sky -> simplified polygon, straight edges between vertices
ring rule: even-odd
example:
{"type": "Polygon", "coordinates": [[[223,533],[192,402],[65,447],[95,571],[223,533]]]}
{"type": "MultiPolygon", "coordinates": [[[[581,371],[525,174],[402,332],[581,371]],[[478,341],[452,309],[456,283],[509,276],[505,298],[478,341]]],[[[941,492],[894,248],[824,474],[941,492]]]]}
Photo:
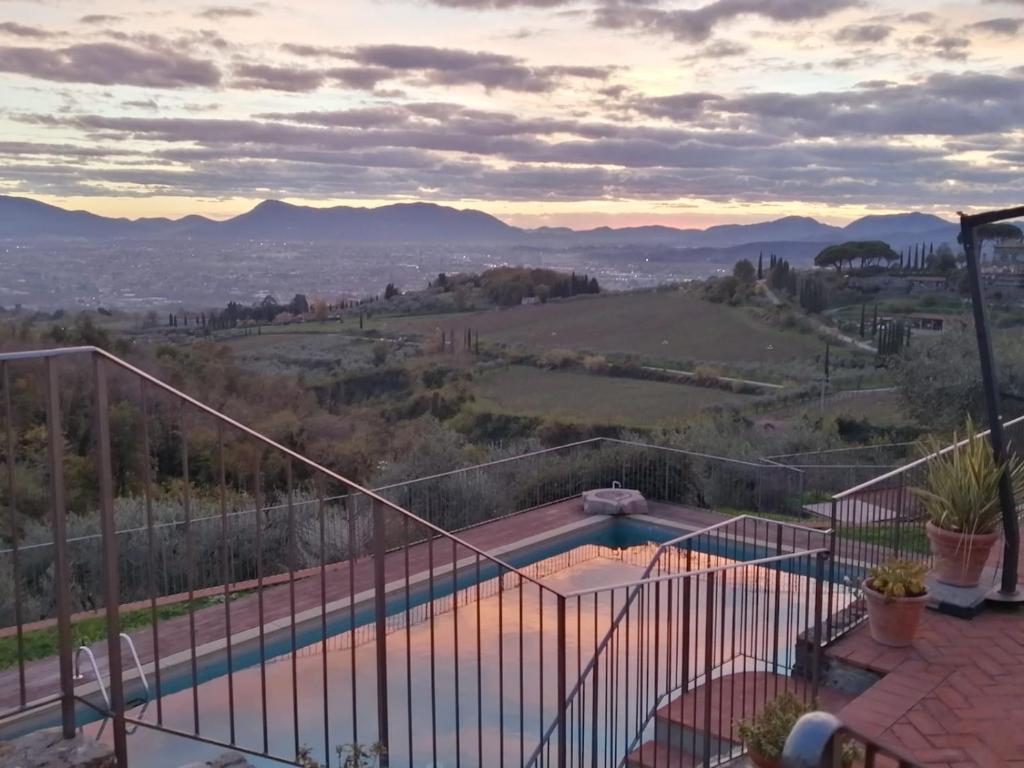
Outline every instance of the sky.
{"type": "Polygon", "coordinates": [[[292,2],[0,0],[0,192],[115,216],[235,216],[266,197],[313,205],[372,205],[419,200],[484,210],[517,225],[619,226],[645,224],[696,226],[804,215],[839,224],[866,214],[918,210],[950,216],[956,211],[1021,204],[1024,187],[1024,0],[929,1],[865,0],[307,0],[292,2]]]}

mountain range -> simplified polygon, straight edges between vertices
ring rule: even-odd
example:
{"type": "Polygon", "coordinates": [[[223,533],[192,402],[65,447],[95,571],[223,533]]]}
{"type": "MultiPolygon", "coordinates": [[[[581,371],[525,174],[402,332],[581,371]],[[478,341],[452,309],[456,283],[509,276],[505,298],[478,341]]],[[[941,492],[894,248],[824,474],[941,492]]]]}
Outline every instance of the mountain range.
{"type": "Polygon", "coordinates": [[[884,240],[897,249],[916,242],[955,242],[957,225],[930,214],[914,213],[866,216],[839,228],[808,217],[790,216],[762,223],[721,225],[702,230],[654,226],[577,230],[555,227],[528,229],[516,228],[487,213],[426,203],[395,204],[372,208],[341,206],[325,208],[298,206],[271,199],[260,203],[250,211],[220,222],[193,214],[179,219],[158,218],[130,219],[104,217],[84,211],[72,211],[24,197],[0,196],[0,239],[20,241],[54,238],[142,240],[190,239],[312,241],[371,244],[424,242],[441,243],[493,243],[564,247],[636,245],[662,245],[686,248],[725,248],[739,245],[790,242],[827,244],[852,240],[884,240]]]}

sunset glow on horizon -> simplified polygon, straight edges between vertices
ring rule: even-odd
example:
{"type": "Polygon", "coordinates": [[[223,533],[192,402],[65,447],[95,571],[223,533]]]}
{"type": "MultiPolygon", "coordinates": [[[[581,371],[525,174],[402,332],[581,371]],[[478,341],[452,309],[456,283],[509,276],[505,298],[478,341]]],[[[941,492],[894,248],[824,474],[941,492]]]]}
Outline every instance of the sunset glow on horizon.
{"type": "Polygon", "coordinates": [[[518,226],[706,226],[802,215],[838,225],[870,213],[920,210],[948,217],[961,207],[1009,205],[1024,181],[1024,67],[1019,53],[1024,35],[1024,8],[1018,0],[919,3],[910,13],[896,0],[404,0],[252,4],[68,2],[16,0],[0,4],[0,192],[111,216],[231,217],[270,197],[306,205],[382,205],[419,200],[483,210],[518,226]]]}

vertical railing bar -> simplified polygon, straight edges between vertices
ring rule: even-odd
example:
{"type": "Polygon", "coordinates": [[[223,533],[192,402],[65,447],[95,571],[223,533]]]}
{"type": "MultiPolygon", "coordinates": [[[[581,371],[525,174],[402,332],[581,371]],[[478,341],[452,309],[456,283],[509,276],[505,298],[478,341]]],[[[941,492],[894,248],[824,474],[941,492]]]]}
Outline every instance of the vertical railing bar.
{"type": "Polygon", "coordinates": [[[14,612],[16,632],[16,649],[18,664],[19,705],[25,707],[27,700],[24,648],[20,561],[19,557],[20,535],[20,522],[17,509],[18,503],[15,470],[14,420],[12,407],[9,362],[4,360],[0,365],[2,370],[5,410],[8,495],[8,504],[10,512],[10,530],[12,567],[14,595],[14,612]]]}
{"type": "Polygon", "coordinates": [[[566,652],[566,598],[558,593],[556,598],[557,612],[557,622],[556,626],[557,640],[556,698],[558,710],[558,747],[557,764],[558,768],[565,768],[566,764],[567,749],[566,718],[566,679],[567,673],[566,652]]]}
{"type": "Polygon", "coordinates": [[[715,573],[712,571],[707,574],[707,618],[705,630],[705,646],[704,675],[706,688],[704,699],[704,728],[703,761],[704,768],[710,768],[711,762],[711,733],[712,691],[711,682],[713,667],[714,627],[714,603],[715,573]]]}
{"type": "Polygon", "coordinates": [[[297,556],[297,543],[295,525],[295,513],[293,501],[293,465],[290,457],[285,462],[286,481],[287,529],[288,546],[287,563],[289,610],[289,630],[292,706],[293,744],[294,753],[298,756],[301,746],[299,727],[299,708],[297,656],[296,598],[295,587],[295,572],[297,556]]]}
{"type": "Polygon", "coordinates": [[[435,634],[435,617],[434,562],[433,547],[434,535],[432,531],[428,531],[427,535],[428,555],[428,597],[430,668],[431,731],[432,735],[432,758],[433,764],[437,765],[437,718],[436,709],[437,705],[436,692],[436,657],[435,634]]]}
{"type": "Polygon", "coordinates": [[[318,501],[319,535],[319,555],[320,565],[319,572],[321,607],[321,666],[323,710],[324,745],[325,762],[329,763],[330,755],[329,675],[328,662],[327,603],[326,564],[326,508],[324,486],[324,480],[321,474],[317,474],[316,486],[318,501]]]}
{"type": "Polygon", "coordinates": [[[833,636],[833,628],[832,624],[835,611],[834,595],[835,565],[838,558],[838,554],[836,550],[837,504],[836,500],[832,498],[830,514],[830,525],[831,531],[829,535],[829,549],[831,553],[828,592],[827,629],[827,637],[831,640],[833,636]]]}
{"type": "Polygon", "coordinates": [[[148,385],[144,379],[140,379],[141,436],[143,460],[141,466],[147,535],[148,568],[148,585],[152,631],[154,675],[157,715],[157,725],[163,725],[163,708],[162,695],[161,662],[159,639],[156,579],[154,573],[156,560],[151,481],[151,464],[152,460],[149,433],[148,385]]]}
{"type": "Polygon", "coordinates": [[[519,695],[520,765],[524,765],[525,751],[525,715],[524,692],[525,675],[524,666],[524,594],[525,588],[523,579],[520,574],[519,581],[518,610],[518,648],[519,666],[518,675],[519,695]]]}
{"type": "Polygon", "coordinates": [[[815,586],[815,603],[814,642],[812,665],[812,698],[817,699],[820,682],[820,672],[822,645],[822,581],[824,573],[824,554],[819,552],[816,557],[815,586]]]}
{"type": "Polygon", "coordinates": [[[478,765],[483,766],[482,689],[482,645],[481,584],[480,553],[475,555],[476,625],[477,699],[478,715],[477,719],[478,765]]]}
{"type": "MultiPolygon", "coordinates": [[[[592,673],[593,677],[592,688],[592,712],[591,717],[592,721],[591,734],[591,768],[597,768],[598,750],[598,698],[599,694],[598,675],[599,663],[594,663],[592,673]]],[[[598,614],[598,595],[596,591],[593,595],[593,645],[596,653],[598,642],[597,618],[598,614]]]]}
{"type": "Polygon", "coordinates": [[[453,636],[454,686],[455,731],[456,768],[461,767],[461,723],[460,719],[461,711],[460,680],[459,647],[458,591],[457,567],[458,559],[458,547],[456,539],[452,539],[452,619],[454,638],[453,636]]]}
{"type": "Polygon", "coordinates": [[[128,762],[120,630],[120,588],[118,576],[118,551],[114,516],[112,459],[111,455],[108,386],[103,358],[94,355],[93,360],[96,430],[97,470],[99,489],[104,568],[104,597],[107,628],[107,650],[112,731],[116,760],[120,768],[127,768],[128,762]]]}
{"type": "Polygon", "coordinates": [[[407,689],[406,694],[407,728],[409,753],[408,758],[410,766],[415,764],[414,758],[412,714],[412,679],[411,648],[411,604],[409,554],[409,516],[403,515],[403,543],[402,547],[403,553],[405,589],[405,618],[406,674],[407,689]]]}
{"type": "Polygon", "coordinates": [[[54,573],[58,636],[61,695],[62,733],[67,740],[75,737],[75,713],[72,657],[70,571],[67,557],[65,491],[63,467],[63,436],[57,362],[55,358],[49,357],[44,361],[47,389],[46,415],[48,460],[50,472],[50,496],[54,545],[54,573]]]}
{"type": "Polygon", "coordinates": [[[262,542],[263,510],[261,463],[257,461],[254,479],[254,499],[256,507],[255,544],[256,548],[257,604],[259,639],[261,716],[263,752],[268,753],[269,741],[266,668],[265,619],[264,597],[263,548],[262,542]]]}
{"type": "Polygon", "coordinates": [[[357,682],[356,654],[355,585],[355,565],[356,553],[355,516],[358,510],[358,496],[354,496],[348,509],[347,520],[348,564],[349,610],[350,654],[351,711],[353,743],[359,743],[358,728],[358,705],[357,682]]]}
{"type": "Polygon", "coordinates": [[[189,467],[188,436],[186,426],[185,407],[183,402],[178,405],[181,436],[182,484],[182,499],[185,524],[186,572],[186,584],[188,596],[188,615],[190,646],[190,666],[193,712],[193,728],[195,735],[200,733],[197,660],[194,595],[194,548],[192,528],[190,478],[189,467]]]}
{"type": "Polygon", "coordinates": [[[224,598],[226,650],[229,722],[230,744],[234,745],[236,741],[235,708],[232,645],[231,603],[228,540],[229,532],[226,497],[223,423],[218,420],[217,429],[218,478],[219,486],[219,501],[221,516],[221,527],[222,545],[221,549],[223,592],[224,598]]]}
{"type": "MultiPolygon", "coordinates": [[[[389,765],[388,749],[389,745],[389,733],[387,647],[386,562],[386,541],[385,518],[387,508],[381,503],[373,501],[372,508],[374,531],[375,633],[378,723],[378,742],[382,748],[380,763],[385,768],[389,765]]],[[[458,597],[453,590],[453,600],[458,597]]],[[[455,570],[453,561],[453,580],[455,570]]]]}
{"type": "MultiPolygon", "coordinates": [[[[778,675],[779,668],[778,661],[778,654],[780,637],[781,591],[782,568],[780,564],[775,570],[775,604],[773,608],[773,628],[774,654],[772,660],[772,669],[774,674],[778,675]]],[[[781,526],[776,526],[777,530],[776,537],[776,555],[782,555],[782,536],[783,530],[781,526]]],[[[776,686],[775,691],[777,695],[778,690],[776,677],[776,686]]]]}

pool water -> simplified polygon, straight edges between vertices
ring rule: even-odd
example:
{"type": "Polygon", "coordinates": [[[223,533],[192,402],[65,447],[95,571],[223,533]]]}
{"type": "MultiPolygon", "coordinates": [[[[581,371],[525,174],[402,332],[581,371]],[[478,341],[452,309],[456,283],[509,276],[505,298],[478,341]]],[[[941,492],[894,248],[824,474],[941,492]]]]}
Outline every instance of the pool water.
{"type": "MultiPolygon", "coordinates": [[[[521,590],[513,577],[459,585],[453,593],[450,576],[448,592],[413,608],[405,621],[405,605],[390,605],[387,642],[391,766],[521,765],[555,715],[555,598],[528,584],[521,590]]],[[[234,743],[246,748],[288,759],[304,746],[321,762],[329,751],[332,765],[338,765],[333,746],[353,743],[370,744],[377,740],[376,642],[370,625],[312,641],[295,652],[276,648],[262,671],[258,663],[232,674],[217,676],[192,688],[188,680],[160,699],[164,727],[191,733],[198,721],[202,737],[224,743],[231,741],[229,695],[235,700],[234,743]],[[324,722],[325,696],[330,722],[324,722]]],[[[675,535],[671,530],[634,521],[615,521],[509,558],[555,590],[565,592],[625,583],[640,578],[659,541],[675,535]]],[[[593,653],[596,638],[603,637],[627,592],[621,589],[566,603],[566,648],[570,686],[593,653]]],[[[131,764],[171,768],[217,755],[225,749],[143,727],[129,737],[131,764]]],[[[691,568],[699,569],[733,562],[715,554],[694,553],[691,568]]],[[[732,642],[756,625],[741,624],[734,615],[728,630],[732,642]]],[[[140,717],[147,722],[156,722],[156,702],[150,702],[140,717]]],[[[86,725],[85,732],[110,739],[101,723],[86,725]]],[[[738,589],[763,589],[764,584],[734,584],[732,599],[738,589]]],[[[250,758],[256,766],[281,765],[272,759],[250,758]]],[[[728,553],[746,559],[763,553],[728,553]]],[[[794,637],[779,645],[789,653],[794,637]]],[[[796,593],[779,599],[795,601],[804,596],[796,593]]],[[[806,578],[792,577],[798,591],[806,578]]],[[[765,602],[766,618],[776,609],[765,602]]]]}

